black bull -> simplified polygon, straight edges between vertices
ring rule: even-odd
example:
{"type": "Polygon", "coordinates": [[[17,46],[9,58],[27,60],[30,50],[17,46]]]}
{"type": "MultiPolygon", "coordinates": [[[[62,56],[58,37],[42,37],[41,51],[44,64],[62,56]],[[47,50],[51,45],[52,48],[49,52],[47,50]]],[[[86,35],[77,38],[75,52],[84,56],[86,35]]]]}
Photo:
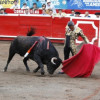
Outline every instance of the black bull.
{"type": "Polygon", "coordinates": [[[5,69],[4,67],[4,71],[7,71],[8,65],[12,59],[13,57],[16,53],[20,55],[20,56],[24,56],[25,54],[33,44],[37,41],[38,41],[38,42],[31,51],[29,55],[23,59],[23,61],[27,71],[31,71],[30,70],[27,64],[27,60],[30,59],[35,61],[38,65],[38,67],[32,71],[36,73],[40,68],[41,70],[41,71],[42,76],[45,72],[44,71],[44,64],[47,65],[47,72],[48,70],[49,74],[53,74],[55,70],[59,67],[62,61],[61,60],[59,57],[59,55],[57,51],[53,45],[47,38],[43,37],[26,36],[25,37],[23,36],[19,36],[13,40],[10,46],[9,53],[9,55],[7,63],[5,69]],[[48,48],[48,44],[49,42],[49,46],[48,48]]]}

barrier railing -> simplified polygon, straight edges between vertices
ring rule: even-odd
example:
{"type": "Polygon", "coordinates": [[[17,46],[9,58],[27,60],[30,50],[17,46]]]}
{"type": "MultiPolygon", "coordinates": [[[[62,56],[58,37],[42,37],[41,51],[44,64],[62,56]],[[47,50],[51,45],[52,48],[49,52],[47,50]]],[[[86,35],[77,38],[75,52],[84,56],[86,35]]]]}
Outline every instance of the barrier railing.
{"type": "MultiPolygon", "coordinates": [[[[22,9],[17,9],[15,10],[7,8],[5,11],[7,12],[5,13],[13,13],[14,14],[15,13],[20,14],[21,11],[22,13],[22,9]]],[[[99,10],[75,10],[75,12],[81,12],[81,14],[83,14],[87,11],[91,14],[95,14],[96,12],[100,12],[99,10]]],[[[67,9],[68,10],[64,9],[62,11],[68,14],[72,13],[71,12],[70,8],[69,10],[67,9]]],[[[39,8],[38,11],[34,12],[31,13],[37,13],[41,14],[42,12],[41,8],[40,10],[39,8]]],[[[58,9],[55,10],[58,12],[58,9]]]]}

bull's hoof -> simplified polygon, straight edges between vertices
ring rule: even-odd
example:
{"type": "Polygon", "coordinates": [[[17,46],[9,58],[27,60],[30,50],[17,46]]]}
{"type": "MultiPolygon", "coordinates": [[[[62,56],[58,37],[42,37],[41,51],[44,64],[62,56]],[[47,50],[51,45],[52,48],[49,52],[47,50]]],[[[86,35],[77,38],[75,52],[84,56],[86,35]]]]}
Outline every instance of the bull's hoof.
{"type": "Polygon", "coordinates": [[[30,72],[30,69],[26,69],[27,72],[30,72]]]}
{"type": "Polygon", "coordinates": [[[7,68],[5,66],[4,71],[5,72],[7,72],[7,68]]]}
{"type": "Polygon", "coordinates": [[[46,72],[41,72],[41,75],[44,75],[45,73],[46,72]]]}
{"type": "Polygon", "coordinates": [[[35,73],[39,70],[34,69],[36,70],[33,70],[33,73],[35,73]]]}
{"type": "Polygon", "coordinates": [[[30,70],[27,70],[25,71],[30,72],[30,70]]]}

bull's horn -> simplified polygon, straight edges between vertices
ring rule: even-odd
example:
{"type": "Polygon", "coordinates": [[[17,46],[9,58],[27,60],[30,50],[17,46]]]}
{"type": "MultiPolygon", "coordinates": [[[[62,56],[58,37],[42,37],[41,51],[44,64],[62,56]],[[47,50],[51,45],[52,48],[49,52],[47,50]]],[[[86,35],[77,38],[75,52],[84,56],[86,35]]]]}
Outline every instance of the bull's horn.
{"type": "Polygon", "coordinates": [[[53,61],[56,60],[58,59],[55,57],[54,57],[51,59],[51,63],[56,65],[57,64],[53,61]]]}

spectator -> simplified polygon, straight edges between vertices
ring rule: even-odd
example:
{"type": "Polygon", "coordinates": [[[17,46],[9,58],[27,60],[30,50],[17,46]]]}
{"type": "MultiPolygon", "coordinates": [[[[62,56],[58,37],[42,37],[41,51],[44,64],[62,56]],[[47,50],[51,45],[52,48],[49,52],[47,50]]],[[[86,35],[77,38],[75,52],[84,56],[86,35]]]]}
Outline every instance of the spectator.
{"type": "Polygon", "coordinates": [[[42,15],[49,15],[47,14],[45,9],[42,10],[42,15]]]}
{"type": "Polygon", "coordinates": [[[49,15],[52,16],[53,16],[53,10],[51,9],[49,9],[49,15]]]}
{"type": "Polygon", "coordinates": [[[56,10],[54,6],[51,2],[50,0],[47,0],[46,9],[47,10],[52,9],[54,15],[55,13],[56,15],[56,10]]]}
{"type": "Polygon", "coordinates": [[[30,14],[29,9],[24,9],[26,15],[30,14]]]}
{"type": "Polygon", "coordinates": [[[33,7],[29,9],[36,11],[35,10],[39,9],[38,8],[36,3],[33,3],[33,7]]]}
{"type": "Polygon", "coordinates": [[[87,10],[85,13],[85,16],[83,16],[89,18],[90,16],[89,17],[89,12],[87,10]]]}
{"type": "Polygon", "coordinates": [[[6,13],[4,8],[1,8],[0,10],[0,14],[8,14],[6,13]]]}
{"type": "Polygon", "coordinates": [[[17,0],[14,0],[14,5],[9,9],[20,9],[20,7],[17,0]]]}
{"type": "Polygon", "coordinates": [[[82,13],[78,12],[75,12],[75,17],[81,17],[80,14],[82,13]]]}
{"type": "Polygon", "coordinates": [[[75,12],[73,8],[71,11],[71,15],[69,16],[75,16],[75,12]]]}
{"type": "Polygon", "coordinates": [[[95,12],[96,18],[100,18],[100,12],[96,12],[96,14],[95,12]]]}
{"type": "MultiPolygon", "coordinates": [[[[41,4],[40,0],[33,0],[35,4],[36,3],[37,4],[37,8],[39,8],[39,7],[41,4]]],[[[28,1],[28,0],[27,0],[28,1]]],[[[31,1],[32,1],[32,0],[31,1]]],[[[42,1],[43,1],[43,0],[42,1]]]]}
{"type": "Polygon", "coordinates": [[[43,4],[42,6],[42,10],[45,10],[46,8],[46,4],[43,4]]]}
{"type": "Polygon", "coordinates": [[[29,8],[26,3],[23,3],[23,7],[20,9],[29,9],[29,8]]]}
{"type": "Polygon", "coordinates": [[[62,13],[62,9],[58,9],[58,13],[54,16],[59,17],[63,17],[67,16],[67,14],[63,12],[62,13]]]}
{"type": "Polygon", "coordinates": [[[2,7],[4,6],[0,5],[0,9],[4,8],[2,7]]]}

